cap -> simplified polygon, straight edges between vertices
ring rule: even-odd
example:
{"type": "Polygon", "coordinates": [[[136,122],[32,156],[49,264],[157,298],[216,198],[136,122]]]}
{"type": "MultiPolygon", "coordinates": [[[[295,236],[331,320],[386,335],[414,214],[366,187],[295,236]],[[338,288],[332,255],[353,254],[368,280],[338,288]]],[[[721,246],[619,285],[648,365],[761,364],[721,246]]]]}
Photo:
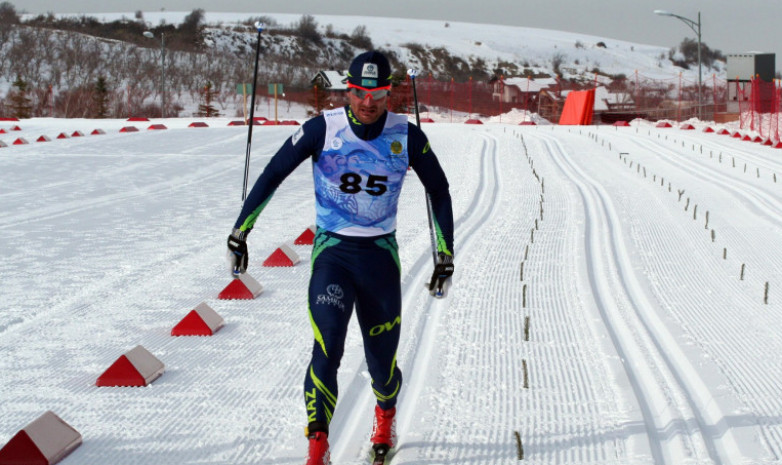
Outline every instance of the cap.
{"type": "Polygon", "coordinates": [[[349,67],[348,76],[348,82],[353,85],[368,89],[391,86],[391,69],[388,60],[382,53],[375,51],[369,51],[356,56],[349,67]]]}

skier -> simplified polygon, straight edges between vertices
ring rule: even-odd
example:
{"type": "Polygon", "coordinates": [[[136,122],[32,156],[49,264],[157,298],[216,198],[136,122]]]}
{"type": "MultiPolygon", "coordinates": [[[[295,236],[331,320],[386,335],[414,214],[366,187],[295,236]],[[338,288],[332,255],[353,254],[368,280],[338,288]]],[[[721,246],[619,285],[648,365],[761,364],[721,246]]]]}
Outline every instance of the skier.
{"type": "Polygon", "coordinates": [[[391,87],[391,68],[385,56],[375,50],[359,54],[351,63],[348,76],[348,105],[324,112],[306,122],[289,138],[272,158],[254,185],[228,238],[228,256],[232,274],[237,275],[246,272],[248,261],[246,238],[278,186],[305,158],[312,157],[316,207],[316,233],[312,252],[309,291],[309,315],[314,335],[313,349],[304,384],[309,452],[306,465],[329,464],[328,431],[338,398],[337,373],[354,304],[362,334],[367,365],[372,379],[371,386],[377,399],[371,442],[376,454],[384,456],[396,445],[395,422],[396,404],[402,381],[402,374],[396,363],[396,353],[400,335],[401,313],[400,263],[395,233],[398,198],[409,165],[416,172],[431,198],[432,217],[436,234],[437,259],[429,288],[432,295],[441,296],[446,294],[453,271],[453,216],[448,181],[424,133],[404,116],[386,110],[391,87]]]}

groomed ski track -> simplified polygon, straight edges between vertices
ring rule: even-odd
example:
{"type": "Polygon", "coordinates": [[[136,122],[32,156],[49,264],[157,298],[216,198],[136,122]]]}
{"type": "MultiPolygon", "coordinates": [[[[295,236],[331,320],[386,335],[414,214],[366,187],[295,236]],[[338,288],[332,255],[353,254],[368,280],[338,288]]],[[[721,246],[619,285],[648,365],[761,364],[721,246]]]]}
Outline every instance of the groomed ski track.
{"type": "MultiPolygon", "coordinates": [[[[717,135],[651,128],[470,126],[438,123],[423,126],[450,180],[456,223],[456,276],[448,298],[432,300],[424,287],[432,268],[423,189],[414,173],[409,173],[400,203],[398,234],[403,271],[403,330],[398,359],[406,382],[400,395],[398,424],[399,446],[391,464],[770,464],[782,461],[782,365],[767,358],[782,351],[780,297],[763,304],[763,283],[770,280],[782,289],[782,249],[773,245],[782,232],[782,166],[771,149],[717,135]]],[[[45,410],[53,410],[82,433],[85,442],[63,464],[302,464],[306,448],[302,384],[312,342],[306,307],[310,247],[294,246],[303,261],[294,268],[262,268],[260,263],[281,243],[291,243],[314,219],[310,167],[306,162],[280,187],[250,236],[250,271],[266,291],[254,301],[220,301],[215,297],[229,281],[223,261],[225,238],[239,209],[246,128],[186,129],[187,122],[166,132],[118,134],[2,149],[0,179],[9,189],[0,192],[0,245],[3,306],[0,310],[0,444],[45,410]],[[146,388],[96,388],[93,382],[118,356],[140,343],[166,364],[166,374],[146,388]],[[211,338],[172,338],[169,329],[203,300],[225,318],[227,325],[211,338]]],[[[352,321],[340,373],[340,399],[331,428],[333,465],[367,463],[373,401],[357,326],[352,321]]],[[[255,129],[251,181],[292,129],[255,129]]]]}

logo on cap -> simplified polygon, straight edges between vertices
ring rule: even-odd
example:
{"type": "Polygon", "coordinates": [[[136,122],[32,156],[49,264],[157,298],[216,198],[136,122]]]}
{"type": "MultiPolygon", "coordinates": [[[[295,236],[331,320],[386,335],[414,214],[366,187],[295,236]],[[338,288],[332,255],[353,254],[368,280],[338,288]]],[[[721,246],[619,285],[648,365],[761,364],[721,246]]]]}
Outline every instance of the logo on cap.
{"type": "Polygon", "coordinates": [[[364,63],[363,66],[361,76],[364,78],[373,78],[378,79],[378,66],[373,63],[364,63]]]}

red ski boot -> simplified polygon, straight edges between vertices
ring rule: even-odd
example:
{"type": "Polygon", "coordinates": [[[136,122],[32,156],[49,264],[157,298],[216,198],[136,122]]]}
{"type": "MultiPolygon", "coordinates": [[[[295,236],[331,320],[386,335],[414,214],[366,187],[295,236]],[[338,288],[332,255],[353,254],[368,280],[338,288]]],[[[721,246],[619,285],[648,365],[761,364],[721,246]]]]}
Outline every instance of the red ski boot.
{"type": "Polygon", "coordinates": [[[307,460],[304,465],[330,465],[330,452],[326,432],[318,431],[308,435],[309,441],[309,450],[307,460]]]}
{"type": "Polygon", "coordinates": [[[396,411],[395,407],[385,411],[376,405],[375,408],[375,416],[373,426],[371,441],[373,446],[382,444],[387,446],[388,449],[393,448],[396,444],[397,439],[396,434],[396,428],[395,415],[396,411]]]}

